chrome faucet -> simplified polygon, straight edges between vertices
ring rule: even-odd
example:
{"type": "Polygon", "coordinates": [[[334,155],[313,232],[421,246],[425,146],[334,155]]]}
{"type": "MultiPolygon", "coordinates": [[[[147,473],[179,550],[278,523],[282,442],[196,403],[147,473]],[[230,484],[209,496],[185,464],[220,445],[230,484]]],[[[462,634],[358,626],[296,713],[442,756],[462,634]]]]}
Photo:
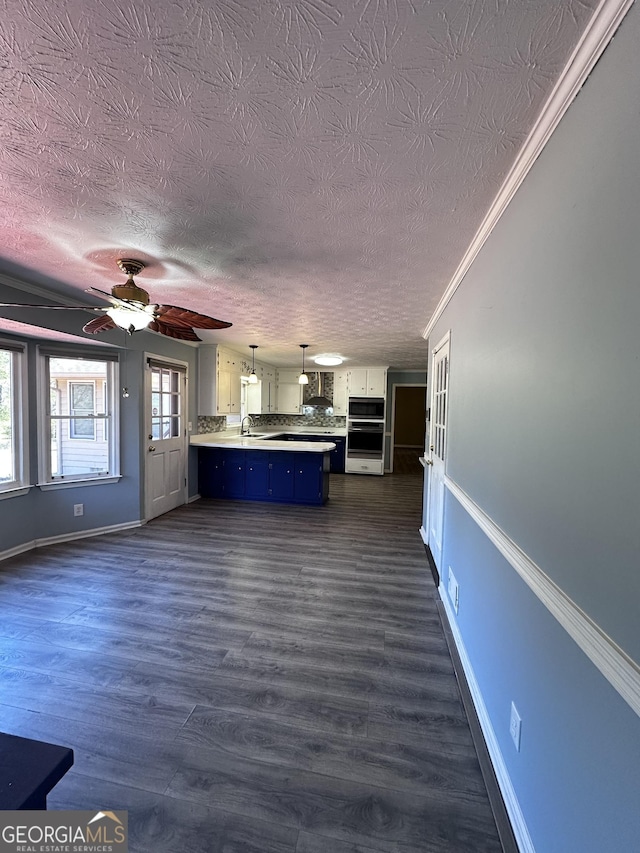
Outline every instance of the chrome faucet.
{"type": "Polygon", "coordinates": [[[242,419],[241,424],[241,435],[250,434],[250,431],[254,424],[253,418],[249,414],[242,419]],[[245,433],[244,425],[245,421],[249,421],[247,431],[245,433]]]}

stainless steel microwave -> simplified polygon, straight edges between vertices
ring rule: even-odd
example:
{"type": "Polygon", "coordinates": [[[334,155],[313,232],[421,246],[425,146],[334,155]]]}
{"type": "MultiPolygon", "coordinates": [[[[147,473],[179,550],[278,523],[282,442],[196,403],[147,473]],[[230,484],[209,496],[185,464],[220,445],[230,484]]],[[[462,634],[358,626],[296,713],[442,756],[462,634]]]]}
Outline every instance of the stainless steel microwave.
{"type": "Polygon", "coordinates": [[[348,405],[348,415],[349,419],[384,420],[384,398],[378,397],[350,397],[348,405]]]}

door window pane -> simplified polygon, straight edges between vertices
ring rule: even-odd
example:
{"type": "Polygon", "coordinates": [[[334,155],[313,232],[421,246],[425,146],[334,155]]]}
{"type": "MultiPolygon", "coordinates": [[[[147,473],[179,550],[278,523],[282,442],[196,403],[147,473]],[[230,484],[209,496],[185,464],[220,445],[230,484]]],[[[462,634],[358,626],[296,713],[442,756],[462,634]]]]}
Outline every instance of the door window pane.
{"type": "Polygon", "coordinates": [[[151,432],[152,438],[156,440],[174,438],[181,435],[181,403],[180,382],[183,375],[180,371],[168,368],[152,367],[151,432]]]}

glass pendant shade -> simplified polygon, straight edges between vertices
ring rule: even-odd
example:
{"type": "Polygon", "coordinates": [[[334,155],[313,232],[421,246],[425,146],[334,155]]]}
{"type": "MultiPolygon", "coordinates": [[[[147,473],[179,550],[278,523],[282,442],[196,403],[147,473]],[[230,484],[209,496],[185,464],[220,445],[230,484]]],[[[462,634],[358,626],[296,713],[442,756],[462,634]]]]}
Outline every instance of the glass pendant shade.
{"type": "Polygon", "coordinates": [[[255,349],[258,348],[258,345],[249,345],[252,350],[252,366],[250,374],[248,378],[249,384],[258,384],[258,378],[255,372],[255,349]]]}
{"type": "Polygon", "coordinates": [[[302,370],[298,378],[299,385],[304,385],[308,384],[308,377],[305,371],[305,358],[304,360],[305,349],[309,346],[306,344],[299,345],[302,350],[302,370]]]}

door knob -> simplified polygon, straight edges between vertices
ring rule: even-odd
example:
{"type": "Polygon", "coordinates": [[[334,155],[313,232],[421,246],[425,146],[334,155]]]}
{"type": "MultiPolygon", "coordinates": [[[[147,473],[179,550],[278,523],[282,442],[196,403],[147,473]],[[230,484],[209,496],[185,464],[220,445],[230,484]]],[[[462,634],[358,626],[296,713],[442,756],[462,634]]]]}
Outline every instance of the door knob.
{"type": "Polygon", "coordinates": [[[149,452],[154,452],[156,449],[156,447],[152,445],[150,445],[148,449],[149,452]]]}

